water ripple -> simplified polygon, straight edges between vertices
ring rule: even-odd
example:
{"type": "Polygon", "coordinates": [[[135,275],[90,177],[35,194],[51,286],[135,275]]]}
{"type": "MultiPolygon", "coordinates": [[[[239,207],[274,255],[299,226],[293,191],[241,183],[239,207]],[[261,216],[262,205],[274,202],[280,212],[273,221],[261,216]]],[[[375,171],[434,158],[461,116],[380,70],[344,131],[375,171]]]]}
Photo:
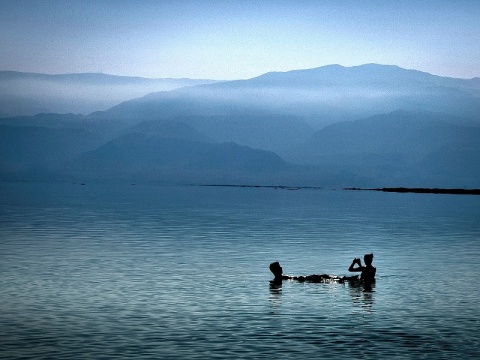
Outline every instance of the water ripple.
{"type": "Polygon", "coordinates": [[[131,358],[194,359],[217,358],[255,359],[330,358],[439,358],[478,358],[480,318],[478,303],[480,291],[473,268],[480,261],[480,203],[472,198],[322,191],[277,191],[270,189],[126,187],[75,187],[71,185],[25,184],[1,184],[6,195],[0,204],[0,358],[16,359],[131,358]],[[278,287],[269,287],[268,262],[280,260],[286,272],[300,274],[323,272],[344,275],[352,258],[373,251],[379,276],[372,291],[346,284],[308,284],[289,281],[278,287]]]}

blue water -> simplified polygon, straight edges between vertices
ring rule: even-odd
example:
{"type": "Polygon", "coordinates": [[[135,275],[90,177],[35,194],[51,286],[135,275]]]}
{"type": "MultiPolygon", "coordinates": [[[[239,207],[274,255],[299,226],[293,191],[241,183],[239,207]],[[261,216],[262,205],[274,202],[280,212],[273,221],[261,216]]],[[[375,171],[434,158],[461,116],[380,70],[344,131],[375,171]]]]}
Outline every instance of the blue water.
{"type": "Polygon", "coordinates": [[[307,358],[390,359],[474,359],[480,356],[480,320],[478,268],[480,261],[480,197],[424,194],[397,194],[332,190],[278,190],[267,188],[180,187],[103,185],[2,183],[0,189],[0,357],[8,359],[144,358],[171,359],[303,359],[307,358]],[[279,260],[286,273],[297,275],[319,273],[345,275],[352,259],[370,252],[375,253],[374,264],[377,268],[377,282],[371,291],[345,284],[314,284],[286,282],[279,288],[270,287],[268,264],[279,260]]]}

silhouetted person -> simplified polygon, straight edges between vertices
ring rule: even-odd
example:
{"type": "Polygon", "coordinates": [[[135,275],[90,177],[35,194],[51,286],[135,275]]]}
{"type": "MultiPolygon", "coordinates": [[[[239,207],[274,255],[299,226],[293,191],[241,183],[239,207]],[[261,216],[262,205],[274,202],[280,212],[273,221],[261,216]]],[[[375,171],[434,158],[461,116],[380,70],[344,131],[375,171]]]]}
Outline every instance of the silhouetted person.
{"type": "Polygon", "coordinates": [[[354,272],[361,272],[360,279],[363,283],[367,284],[371,284],[375,282],[376,267],[372,266],[373,257],[373,253],[364,255],[365,266],[362,266],[361,260],[359,258],[355,258],[347,271],[354,272]],[[359,266],[354,267],[355,263],[359,266]]]}
{"type": "Polygon", "coordinates": [[[272,282],[276,284],[280,284],[284,280],[296,280],[302,282],[306,281],[311,282],[327,282],[338,281],[342,283],[343,279],[336,276],[332,276],[327,274],[316,274],[305,276],[292,276],[283,274],[283,269],[278,262],[273,262],[275,263],[271,263],[269,267],[271,272],[274,274],[274,278],[272,282]]]}
{"type": "Polygon", "coordinates": [[[291,277],[287,275],[283,275],[283,269],[280,265],[279,262],[273,262],[275,263],[271,263],[269,266],[270,271],[273,273],[274,277],[273,282],[276,283],[280,283],[283,281],[281,280],[286,280],[291,279],[291,277]]]}

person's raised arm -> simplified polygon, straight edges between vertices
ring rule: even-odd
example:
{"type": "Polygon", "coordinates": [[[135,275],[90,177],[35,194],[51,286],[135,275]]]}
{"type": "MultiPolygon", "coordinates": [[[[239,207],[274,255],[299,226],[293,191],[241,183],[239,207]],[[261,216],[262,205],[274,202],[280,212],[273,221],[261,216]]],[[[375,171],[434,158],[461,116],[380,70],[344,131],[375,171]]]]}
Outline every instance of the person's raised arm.
{"type": "Polygon", "coordinates": [[[350,272],[361,272],[363,269],[363,265],[362,267],[361,260],[359,258],[355,258],[352,262],[348,270],[350,272]],[[354,267],[355,264],[358,264],[358,267],[354,267]]]}

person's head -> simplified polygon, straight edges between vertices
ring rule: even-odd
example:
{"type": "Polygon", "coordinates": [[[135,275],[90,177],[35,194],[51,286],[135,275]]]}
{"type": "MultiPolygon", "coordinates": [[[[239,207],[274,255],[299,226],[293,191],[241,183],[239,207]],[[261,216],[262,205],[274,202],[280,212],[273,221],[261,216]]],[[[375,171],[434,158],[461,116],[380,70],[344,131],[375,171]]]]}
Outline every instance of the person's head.
{"type": "Polygon", "coordinates": [[[371,254],[365,254],[364,257],[364,261],[366,265],[371,265],[373,261],[373,253],[369,253],[371,254]]]}
{"type": "Polygon", "coordinates": [[[280,266],[279,262],[272,262],[269,267],[270,271],[274,274],[275,277],[278,277],[282,275],[283,271],[282,267],[280,266]]]}

